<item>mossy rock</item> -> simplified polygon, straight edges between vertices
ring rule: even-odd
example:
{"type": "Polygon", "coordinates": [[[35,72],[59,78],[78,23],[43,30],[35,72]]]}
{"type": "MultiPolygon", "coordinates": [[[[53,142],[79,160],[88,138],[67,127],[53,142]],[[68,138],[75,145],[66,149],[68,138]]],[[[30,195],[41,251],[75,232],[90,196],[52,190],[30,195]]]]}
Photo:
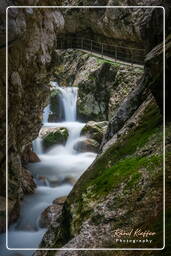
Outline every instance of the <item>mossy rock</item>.
{"type": "Polygon", "coordinates": [[[91,139],[95,140],[99,143],[101,143],[102,139],[107,127],[108,122],[107,121],[99,122],[98,122],[91,121],[87,123],[82,130],[81,133],[82,136],[85,136],[91,139]]]}
{"type": "Polygon", "coordinates": [[[61,144],[65,145],[66,142],[68,138],[68,130],[65,128],[55,128],[55,130],[54,130],[49,133],[48,133],[44,136],[43,137],[43,146],[46,148],[50,147],[54,145],[61,144]]]}

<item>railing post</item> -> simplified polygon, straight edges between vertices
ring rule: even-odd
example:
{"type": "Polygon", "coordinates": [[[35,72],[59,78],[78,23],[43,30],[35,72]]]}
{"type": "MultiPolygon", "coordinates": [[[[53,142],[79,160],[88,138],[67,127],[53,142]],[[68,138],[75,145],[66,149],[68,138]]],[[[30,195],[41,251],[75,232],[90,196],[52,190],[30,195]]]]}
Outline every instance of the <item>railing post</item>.
{"type": "Polygon", "coordinates": [[[61,40],[61,50],[62,48],[62,38],[61,40]]]}
{"type": "Polygon", "coordinates": [[[103,44],[102,42],[101,55],[102,53],[102,59],[103,57],[103,44]]]}

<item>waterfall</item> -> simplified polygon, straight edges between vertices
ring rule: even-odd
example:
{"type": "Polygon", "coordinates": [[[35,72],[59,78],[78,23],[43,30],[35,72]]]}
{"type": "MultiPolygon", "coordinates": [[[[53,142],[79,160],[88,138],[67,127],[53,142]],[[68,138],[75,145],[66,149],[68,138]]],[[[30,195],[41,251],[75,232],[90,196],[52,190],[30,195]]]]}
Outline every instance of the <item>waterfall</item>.
{"type": "Polygon", "coordinates": [[[61,92],[63,105],[64,107],[65,121],[76,121],[76,109],[77,97],[77,93],[78,89],[76,87],[72,87],[60,88],[60,87],[57,89],[61,92]]]}
{"type": "Polygon", "coordinates": [[[60,94],[64,109],[65,121],[69,122],[76,121],[76,117],[77,113],[76,108],[77,99],[78,89],[77,87],[61,87],[55,82],[51,82],[51,85],[55,88],[60,92],[60,94]]]}
{"type": "MultiPolygon", "coordinates": [[[[89,167],[96,157],[96,153],[89,152],[79,153],[74,150],[74,145],[81,139],[80,135],[81,131],[85,124],[81,122],[76,121],[76,112],[77,95],[78,89],[75,87],[59,87],[57,83],[51,82],[52,86],[59,91],[59,96],[61,97],[61,101],[63,105],[63,109],[65,116],[65,122],[48,122],[48,119],[50,111],[50,104],[44,109],[43,118],[43,127],[63,127],[67,128],[69,135],[65,145],[55,145],[47,151],[43,153],[42,142],[42,138],[39,137],[33,141],[33,151],[38,154],[41,162],[30,163],[26,166],[31,172],[37,185],[35,192],[36,193],[25,196],[21,206],[20,217],[16,223],[9,228],[9,236],[8,243],[9,247],[18,248],[37,248],[46,230],[45,228],[41,228],[39,224],[39,220],[42,212],[50,205],[51,205],[54,199],[66,196],[69,194],[74,184],[67,181],[72,178],[76,181],[85,170],[89,167]]],[[[3,256],[11,256],[10,252],[5,247],[5,242],[4,235],[0,236],[0,241],[3,245],[1,251],[3,256]]],[[[31,256],[34,251],[23,252],[25,251],[15,251],[25,256],[31,256]]]]}

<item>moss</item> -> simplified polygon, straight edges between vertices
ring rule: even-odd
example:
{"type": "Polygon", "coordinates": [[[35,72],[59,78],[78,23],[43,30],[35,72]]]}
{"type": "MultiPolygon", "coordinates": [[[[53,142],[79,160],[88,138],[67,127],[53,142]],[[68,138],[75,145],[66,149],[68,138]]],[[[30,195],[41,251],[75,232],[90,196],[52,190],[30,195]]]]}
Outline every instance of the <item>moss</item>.
{"type": "Polygon", "coordinates": [[[60,129],[55,132],[52,132],[47,135],[43,140],[43,143],[45,147],[46,147],[56,144],[64,144],[66,141],[68,137],[68,133],[67,129],[63,128],[60,129]]]}
{"type": "Polygon", "coordinates": [[[160,165],[162,161],[162,156],[152,156],[150,157],[142,157],[144,158],[136,157],[127,158],[125,159],[120,161],[111,167],[104,170],[103,171],[102,175],[98,176],[97,178],[90,182],[90,185],[95,185],[93,192],[95,194],[99,197],[99,196],[104,195],[108,193],[114,188],[127,180],[129,180],[127,184],[127,186],[132,186],[138,181],[142,174],[138,171],[142,168],[146,168],[147,171],[151,171],[155,169],[155,167],[160,165]]]}
{"type": "Polygon", "coordinates": [[[93,57],[96,57],[96,60],[98,64],[104,63],[108,63],[114,66],[115,67],[119,68],[121,65],[120,63],[113,61],[103,58],[102,58],[95,56],[93,57]]]}

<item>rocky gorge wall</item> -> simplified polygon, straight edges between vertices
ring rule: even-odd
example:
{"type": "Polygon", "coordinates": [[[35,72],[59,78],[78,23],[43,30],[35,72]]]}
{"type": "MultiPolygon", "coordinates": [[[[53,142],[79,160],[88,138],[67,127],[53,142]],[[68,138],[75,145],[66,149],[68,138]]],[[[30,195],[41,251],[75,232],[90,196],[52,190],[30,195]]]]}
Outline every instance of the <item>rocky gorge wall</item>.
{"type": "MultiPolygon", "coordinates": [[[[162,195],[161,182],[161,141],[156,140],[162,136],[160,131],[161,119],[158,108],[153,98],[149,98],[145,102],[143,97],[127,116],[123,115],[125,119],[119,120],[118,110],[112,118],[119,124],[117,131],[108,129],[106,142],[110,142],[104,154],[77,184],[64,206],[59,231],[53,225],[49,230],[49,236],[53,237],[47,241],[47,234],[41,246],[54,245],[58,247],[62,245],[71,246],[86,245],[97,246],[102,245],[114,246],[111,240],[109,245],[102,234],[99,241],[95,236],[93,242],[92,238],[95,231],[98,235],[102,231],[109,232],[119,225],[119,221],[123,222],[131,216],[131,220],[127,225],[128,229],[134,221],[139,226],[143,218],[151,206],[155,211],[149,211],[144,222],[152,220],[152,225],[159,221],[157,228],[161,229],[160,215],[162,206],[155,201],[161,199],[162,195]],[[128,179],[130,184],[128,187],[118,179],[114,185],[108,184],[108,179],[115,171],[120,174],[120,167],[130,164],[131,168],[128,172],[120,175],[121,179],[128,179]],[[146,205],[146,207],[139,219],[135,221],[134,210],[137,215],[139,213],[132,202],[132,212],[130,214],[124,206],[125,202],[133,199],[136,201],[136,207],[142,210],[146,205]],[[94,177],[100,169],[98,167],[99,162],[104,162],[103,170],[106,171],[99,176],[99,180],[94,177]],[[102,184],[106,188],[101,179],[105,180],[111,191],[101,191],[102,184]],[[87,239],[85,228],[90,227],[90,239],[87,239]],[[150,134],[144,134],[148,123],[147,120],[152,120],[148,127],[150,134]],[[120,152],[120,156],[115,155],[116,149],[120,150],[122,145],[124,152],[120,152]],[[143,139],[138,146],[135,141],[139,140],[143,133],[143,139]],[[152,194],[154,201],[152,207],[149,202],[152,194]],[[92,176],[94,184],[89,181],[89,172],[92,176]],[[137,137],[130,139],[135,130],[137,137]],[[109,225],[110,221],[114,223],[116,219],[117,225],[109,225]],[[113,215],[105,216],[113,209],[113,215]],[[85,187],[85,192],[80,191],[80,187],[85,187]],[[156,173],[150,173],[151,169],[156,169],[156,173]],[[118,207],[117,209],[113,208],[115,202],[118,207]],[[133,148],[126,148],[131,143],[133,148]],[[125,155],[130,157],[124,161],[125,155]],[[160,189],[156,195],[156,187],[160,189]],[[129,195],[125,200],[125,193],[129,195]],[[101,221],[102,225],[98,222],[98,217],[101,221]],[[138,192],[136,187],[141,187],[138,192]],[[109,153],[109,159],[105,159],[109,153]],[[84,202],[84,208],[80,209],[84,202]],[[117,205],[120,200],[121,206],[117,205]],[[113,166],[114,160],[117,164],[113,166]],[[118,190],[120,194],[117,199],[118,190]],[[140,162],[139,156],[143,159],[140,162]],[[80,192],[80,197],[76,192],[80,192]],[[121,144],[120,148],[117,143],[121,144]]],[[[41,125],[42,110],[46,103],[49,92],[47,86],[49,79],[48,75],[51,68],[51,58],[55,45],[56,34],[73,32],[69,21],[76,19],[72,12],[65,27],[63,23],[68,14],[64,18],[58,10],[34,10],[28,9],[10,12],[10,41],[17,35],[18,40],[12,43],[9,52],[9,120],[9,164],[10,188],[9,195],[12,202],[10,211],[14,217],[16,215],[11,211],[17,206],[22,195],[21,186],[21,173],[22,169],[20,157],[22,149],[36,137],[41,125]]],[[[122,27],[113,32],[105,30],[112,22],[111,12],[108,11],[107,27],[101,29],[102,22],[95,26],[93,32],[97,31],[105,39],[109,32],[111,38],[120,35],[120,44],[125,31],[126,40],[131,36],[134,40],[133,45],[137,41],[137,45],[141,44],[148,39],[150,34],[152,39],[149,43],[148,49],[153,51],[147,57],[145,68],[145,79],[142,84],[151,88],[161,110],[161,97],[162,80],[161,61],[162,51],[160,45],[157,50],[151,48],[161,43],[161,32],[153,42],[153,36],[157,30],[151,31],[144,29],[145,38],[139,39],[139,33],[126,31],[126,25],[130,18],[130,14],[128,20],[123,16],[122,27]]],[[[4,109],[5,99],[5,65],[2,65],[0,81],[1,95],[1,104],[0,113],[2,121],[1,138],[1,148],[4,148],[5,139],[4,135],[5,117],[4,109]]],[[[1,152],[1,172],[2,176],[1,197],[3,203],[5,194],[5,184],[4,180],[5,172],[5,152],[1,152]]],[[[83,19],[78,30],[74,30],[74,33],[85,29],[88,36],[92,35],[89,24],[84,25],[85,19],[83,19]]],[[[170,40],[168,36],[167,51],[167,59],[166,74],[169,74],[170,64],[170,40]]],[[[109,4],[134,4],[136,1],[109,1],[109,4]]],[[[35,4],[62,4],[57,1],[34,1],[35,4]]],[[[167,144],[168,152],[170,149],[169,124],[168,123],[167,144]]],[[[82,255],[98,255],[98,252],[83,252],[82,255]]],[[[4,61],[5,55],[4,49],[0,49],[0,55],[4,61]]],[[[170,172],[170,157],[168,153],[167,162],[167,167],[170,172]]],[[[77,1],[64,1],[65,4],[77,4],[77,1]]],[[[98,16],[94,10],[92,21],[96,20],[98,16]]],[[[1,39],[5,31],[2,24],[1,29],[1,39]]],[[[3,205],[1,209],[3,220],[5,210],[3,205]]],[[[144,24],[148,24],[149,29],[150,19],[147,23],[144,16],[144,24]]],[[[23,4],[22,1],[15,1],[16,4],[23,4]]],[[[46,252],[53,256],[56,252],[46,252]]],[[[123,255],[117,252],[110,255],[123,255]]],[[[105,4],[103,0],[96,3],[105,4]]],[[[133,95],[125,100],[133,99],[133,95]]],[[[14,0],[9,3],[14,5],[14,0]]],[[[167,86],[168,96],[170,91],[167,86]]],[[[2,1],[5,7],[6,1],[2,1]]],[[[30,5],[33,1],[27,1],[30,5]]],[[[168,25],[170,19],[168,13],[168,25]]],[[[113,22],[117,21],[115,16],[113,22]]],[[[166,83],[169,85],[169,78],[166,83]]],[[[167,36],[171,32],[167,31],[167,36]]],[[[157,245],[161,245],[159,240],[157,245]]],[[[4,12],[1,17],[4,18],[4,12]]]]}
{"type": "MultiPolygon", "coordinates": [[[[8,76],[9,80],[8,89],[8,111],[9,115],[8,130],[9,137],[8,141],[9,187],[9,217],[10,221],[14,221],[17,217],[19,213],[19,202],[23,195],[23,191],[22,186],[25,175],[22,175],[23,171],[21,161],[21,153],[28,144],[36,137],[41,126],[42,113],[43,109],[46,104],[49,93],[48,81],[48,67],[51,62],[51,55],[54,48],[56,39],[55,34],[63,29],[64,21],[62,16],[58,10],[33,9],[28,8],[26,9],[9,9],[9,42],[10,40],[8,55],[8,76]]],[[[1,65],[0,90],[1,90],[0,113],[2,126],[0,130],[1,138],[1,149],[5,149],[5,61],[5,48],[1,48],[0,53],[2,61],[1,65]]],[[[5,208],[4,204],[5,190],[5,152],[1,150],[1,188],[0,192],[1,198],[1,230],[4,229],[5,219],[5,208]]],[[[3,1],[1,8],[1,37],[5,40],[4,34],[5,28],[5,10],[7,2],[3,1]]],[[[8,4],[20,4],[22,1],[10,1],[8,4]]],[[[28,4],[32,4],[32,1],[28,1],[28,4]]],[[[45,1],[43,3],[49,3],[45,1]]]]}

